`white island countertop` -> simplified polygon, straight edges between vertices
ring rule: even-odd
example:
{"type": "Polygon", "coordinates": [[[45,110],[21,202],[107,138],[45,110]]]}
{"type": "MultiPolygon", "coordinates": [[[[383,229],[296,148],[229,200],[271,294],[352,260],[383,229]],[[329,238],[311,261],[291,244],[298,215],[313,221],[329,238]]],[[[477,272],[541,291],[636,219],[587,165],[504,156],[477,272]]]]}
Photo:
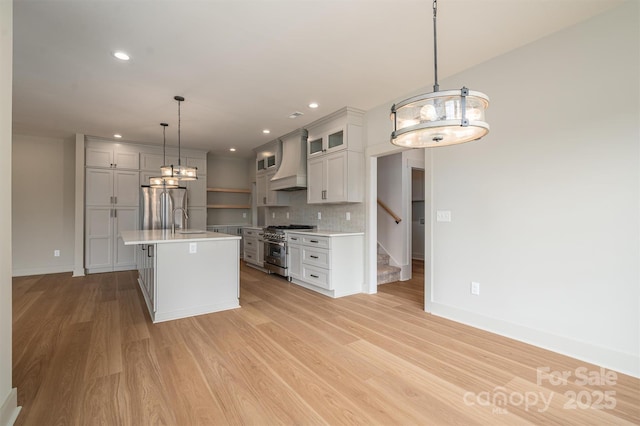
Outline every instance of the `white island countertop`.
{"type": "Polygon", "coordinates": [[[238,240],[242,237],[221,233],[189,229],[183,230],[177,230],[173,235],[169,229],[161,230],[145,230],[121,231],[120,235],[125,245],[150,244],[175,243],[186,242],[192,242],[222,240],[238,240]]]}

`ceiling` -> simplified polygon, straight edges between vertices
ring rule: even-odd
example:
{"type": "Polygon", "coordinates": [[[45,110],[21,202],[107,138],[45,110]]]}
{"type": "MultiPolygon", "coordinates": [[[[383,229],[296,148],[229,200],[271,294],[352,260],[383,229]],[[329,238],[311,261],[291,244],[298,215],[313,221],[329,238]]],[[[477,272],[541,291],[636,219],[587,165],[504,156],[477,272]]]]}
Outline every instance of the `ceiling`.
{"type": "MultiPolygon", "coordinates": [[[[167,144],[177,144],[177,105],[174,94],[187,98],[182,105],[182,147],[205,149],[217,155],[251,156],[251,149],[305,125],[347,105],[366,110],[400,98],[417,89],[433,85],[432,1],[426,0],[84,0],[14,0],[14,41],[13,110],[14,132],[63,138],[77,133],[110,138],[115,133],[123,134],[123,140],[162,145],[162,129],[159,122],[168,121],[167,144]],[[127,63],[116,59],[110,53],[124,49],[132,58],[127,63]],[[314,100],[321,106],[313,111],[307,105],[314,100]],[[293,120],[287,117],[297,111],[305,114],[293,120]],[[230,147],[238,148],[234,155],[229,152],[230,147]]],[[[439,75],[441,79],[615,7],[622,0],[439,0],[438,7],[439,75]]]]}

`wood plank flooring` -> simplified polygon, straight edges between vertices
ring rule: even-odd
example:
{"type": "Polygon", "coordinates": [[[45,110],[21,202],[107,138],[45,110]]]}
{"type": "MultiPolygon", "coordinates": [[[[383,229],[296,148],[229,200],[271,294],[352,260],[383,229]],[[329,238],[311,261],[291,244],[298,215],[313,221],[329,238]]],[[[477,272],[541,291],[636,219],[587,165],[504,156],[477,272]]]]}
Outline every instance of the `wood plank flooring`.
{"type": "Polygon", "coordinates": [[[579,384],[574,374],[579,367],[592,374],[600,371],[596,366],[426,314],[422,309],[422,277],[418,263],[412,280],[381,286],[377,295],[357,295],[334,300],[244,266],[241,270],[241,309],[152,325],[133,271],[74,277],[62,274],[15,278],[13,283],[14,347],[13,383],[18,389],[18,403],[23,406],[17,425],[275,425],[280,424],[429,425],[544,424],[571,425],[640,424],[640,380],[618,373],[615,384],[579,384]],[[557,376],[538,379],[538,367],[573,373],[566,383],[556,383],[557,376]]]}

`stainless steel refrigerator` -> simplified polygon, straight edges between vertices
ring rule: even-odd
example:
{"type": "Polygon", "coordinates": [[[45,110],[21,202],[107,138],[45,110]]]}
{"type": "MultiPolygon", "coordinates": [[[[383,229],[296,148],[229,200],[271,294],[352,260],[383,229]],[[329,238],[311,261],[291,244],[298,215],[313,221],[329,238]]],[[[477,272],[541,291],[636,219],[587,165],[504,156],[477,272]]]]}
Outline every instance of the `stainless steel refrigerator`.
{"type": "Polygon", "coordinates": [[[141,206],[140,210],[141,214],[141,229],[171,229],[174,219],[176,229],[188,229],[188,219],[186,218],[187,204],[187,192],[186,188],[181,187],[173,189],[153,188],[145,185],[141,187],[141,206]]]}

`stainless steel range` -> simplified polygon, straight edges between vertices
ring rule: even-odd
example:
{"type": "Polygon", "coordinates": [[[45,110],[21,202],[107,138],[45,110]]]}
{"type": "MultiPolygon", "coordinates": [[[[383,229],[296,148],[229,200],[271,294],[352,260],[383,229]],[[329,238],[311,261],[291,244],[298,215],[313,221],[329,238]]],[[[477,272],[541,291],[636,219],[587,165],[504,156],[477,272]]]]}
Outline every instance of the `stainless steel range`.
{"type": "Polygon", "coordinates": [[[294,230],[315,230],[317,227],[306,225],[287,225],[285,226],[271,226],[263,228],[264,250],[264,267],[269,271],[288,278],[287,239],[286,231],[294,230]]]}

